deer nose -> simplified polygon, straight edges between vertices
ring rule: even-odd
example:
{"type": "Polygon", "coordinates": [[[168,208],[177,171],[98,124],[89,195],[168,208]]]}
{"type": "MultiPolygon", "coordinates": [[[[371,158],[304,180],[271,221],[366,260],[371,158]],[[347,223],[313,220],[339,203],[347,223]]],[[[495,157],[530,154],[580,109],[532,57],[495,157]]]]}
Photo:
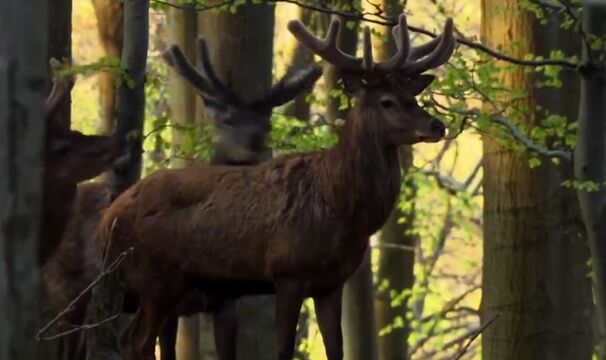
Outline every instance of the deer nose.
{"type": "Polygon", "coordinates": [[[430,125],[430,130],[441,137],[445,136],[446,128],[445,124],[438,120],[433,120],[430,125]]]}

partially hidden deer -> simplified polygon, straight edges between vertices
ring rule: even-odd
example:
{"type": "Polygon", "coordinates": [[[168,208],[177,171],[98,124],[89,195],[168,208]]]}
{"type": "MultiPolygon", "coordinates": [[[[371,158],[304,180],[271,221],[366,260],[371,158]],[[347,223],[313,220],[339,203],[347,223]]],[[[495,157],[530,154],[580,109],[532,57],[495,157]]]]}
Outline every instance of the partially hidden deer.
{"type": "Polygon", "coordinates": [[[401,178],[398,155],[399,145],[438,141],[445,136],[446,126],[420,107],[415,99],[435,78],[423,73],[446,62],[454,50],[453,22],[448,18],[444,31],[438,38],[418,47],[410,47],[406,18],[403,13],[393,30],[398,50],[389,60],[377,64],[372,59],[370,29],[364,31],[364,55],[362,59],[344,53],[337,48],[340,21],[333,18],[326,39],[317,39],[298,21],[290,22],[288,28],[302,44],[340,69],[346,86],[357,99],[346,118],[338,144],[327,150],[278,157],[255,167],[210,166],[197,168],[161,170],[141,181],[117,198],[104,214],[96,237],[100,245],[111,243],[109,254],[113,257],[132,247],[132,254],[119,269],[128,293],[138,297],[139,307],[132,333],[130,356],[136,359],[154,359],[154,344],[160,325],[192,288],[220,297],[238,297],[253,294],[276,293],[277,360],[287,360],[293,357],[296,327],[302,301],[308,297],[313,298],[328,360],[342,359],[341,298],[343,284],[360,264],[367,249],[369,236],[379,229],[392,211],[400,190],[401,178]]]}
{"type": "MultiPolygon", "coordinates": [[[[85,135],[64,125],[70,123],[58,117],[57,110],[72,89],[74,83],[72,78],[59,78],[54,80],[52,90],[45,103],[46,132],[43,213],[43,229],[40,262],[44,284],[48,291],[54,305],[60,307],[65,303],[60,299],[61,295],[53,292],[52,283],[52,270],[56,265],[57,253],[62,251],[66,245],[64,241],[65,233],[70,228],[68,224],[75,215],[75,204],[80,196],[77,192],[77,184],[82,181],[93,178],[108,170],[113,166],[120,163],[126,156],[126,141],[115,137],[105,136],[85,135]]],[[[67,336],[62,341],[59,351],[69,358],[75,353],[78,342],[75,336],[67,336]]],[[[77,274],[72,274],[65,281],[69,282],[77,274]]],[[[70,313],[67,317],[67,323],[74,314],[70,313]]],[[[78,210],[91,211],[90,207],[78,210]]]]}
{"type": "Polygon", "coordinates": [[[67,222],[71,215],[71,207],[76,194],[76,186],[78,182],[93,178],[110,169],[116,161],[125,155],[126,141],[115,137],[90,135],[85,135],[64,126],[70,122],[59,121],[56,117],[58,107],[73,87],[73,79],[56,79],[45,103],[45,116],[47,125],[45,151],[44,195],[43,224],[44,233],[42,237],[40,264],[44,264],[59,245],[67,222]]]}
{"type": "MultiPolygon", "coordinates": [[[[211,160],[211,164],[234,165],[256,165],[270,158],[272,153],[266,144],[271,130],[271,110],[291,100],[303,91],[310,90],[321,75],[321,70],[317,65],[301,69],[290,68],[287,73],[268,93],[248,99],[236,93],[218,77],[214,69],[204,40],[200,39],[199,48],[204,71],[200,72],[186,59],[178,47],[172,46],[165,52],[164,57],[171,67],[196,89],[203,99],[210,119],[217,129],[217,141],[213,146],[215,151],[211,160]]],[[[79,186],[73,212],[73,216],[67,226],[62,244],[45,269],[45,277],[58,310],[64,309],[96,276],[96,264],[101,248],[95,245],[92,236],[103,212],[110,203],[105,184],[84,184],[79,186]]],[[[201,312],[213,313],[216,346],[220,359],[235,359],[236,320],[233,300],[202,293],[194,289],[184,297],[165,322],[160,335],[161,360],[174,360],[178,316],[186,316],[201,312]]],[[[89,295],[85,295],[69,314],[68,323],[77,326],[83,324],[89,295]]],[[[129,299],[123,311],[130,313],[136,311],[136,300],[129,299]]],[[[67,359],[83,359],[83,347],[77,352],[72,351],[67,359]]]]}

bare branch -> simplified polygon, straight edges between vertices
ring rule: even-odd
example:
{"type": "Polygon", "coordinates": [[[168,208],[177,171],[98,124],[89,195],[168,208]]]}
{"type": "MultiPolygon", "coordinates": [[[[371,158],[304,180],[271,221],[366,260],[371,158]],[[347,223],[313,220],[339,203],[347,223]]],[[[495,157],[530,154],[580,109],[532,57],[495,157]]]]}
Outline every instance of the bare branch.
{"type": "Polygon", "coordinates": [[[454,360],[458,360],[462,358],[462,357],[467,351],[472,343],[481,333],[495,322],[501,315],[501,313],[496,313],[492,318],[473,333],[466,344],[461,350],[453,359],[454,360]]]}
{"type": "MultiPolygon", "coordinates": [[[[53,340],[73,333],[82,330],[86,330],[94,328],[112,320],[116,318],[120,314],[118,314],[94,324],[82,325],[61,333],[50,336],[43,336],[43,334],[49,330],[49,328],[55,324],[68,313],[73,310],[77,302],[81,300],[83,296],[93,289],[102,279],[117,270],[120,265],[133,250],[132,247],[119,254],[113,262],[106,267],[107,256],[104,257],[102,270],[100,274],[70,302],[68,306],[64,309],[44,326],[39,330],[36,336],[36,340],[43,341],[53,340]]],[[[116,221],[115,218],[110,231],[113,233],[115,227],[116,221]]]]}
{"type": "MultiPolygon", "coordinates": [[[[487,54],[497,59],[521,66],[533,66],[535,67],[549,65],[565,67],[573,69],[577,69],[580,65],[570,60],[562,59],[549,59],[531,60],[519,59],[493,49],[478,42],[475,42],[464,36],[459,36],[455,39],[458,43],[487,54]]],[[[292,4],[302,8],[323,13],[336,15],[353,20],[364,21],[364,22],[388,26],[393,26],[398,25],[396,21],[376,12],[371,13],[357,12],[348,12],[310,4],[294,0],[263,0],[269,3],[279,3],[279,2],[292,4]],[[368,16],[376,17],[378,19],[374,19],[368,16]]],[[[197,1],[193,1],[194,6],[175,4],[168,1],[160,0],[151,0],[153,2],[181,9],[193,9],[197,11],[204,11],[224,6],[233,4],[235,0],[229,0],[213,5],[200,5],[197,1]]],[[[435,38],[439,35],[426,29],[408,25],[409,30],[435,38]]]]}

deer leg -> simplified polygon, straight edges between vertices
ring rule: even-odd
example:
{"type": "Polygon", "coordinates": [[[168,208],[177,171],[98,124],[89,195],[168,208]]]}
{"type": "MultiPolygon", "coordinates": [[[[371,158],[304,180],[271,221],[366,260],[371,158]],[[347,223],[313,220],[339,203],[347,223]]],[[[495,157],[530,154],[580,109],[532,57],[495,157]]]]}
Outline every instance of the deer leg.
{"type": "Polygon", "coordinates": [[[215,346],[220,360],[236,360],[237,321],[236,306],[236,302],[235,298],[230,300],[226,300],[213,314],[213,321],[215,346]]]}
{"type": "Polygon", "coordinates": [[[178,327],[178,322],[179,318],[177,314],[172,314],[167,317],[162,326],[160,332],[160,356],[161,360],[176,360],[176,342],[178,327]]]}
{"type": "Polygon", "coordinates": [[[297,284],[276,284],[276,304],[277,350],[277,360],[292,360],[294,354],[294,350],[296,334],[296,328],[298,321],[300,310],[304,297],[301,287],[297,284]]]}
{"type": "Polygon", "coordinates": [[[148,299],[140,298],[140,307],[133,330],[133,336],[132,340],[133,346],[132,358],[136,360],[155,360],[155,345],[157,336],[164,317],[168,312],[162,311],[163,307],[158,306],[148,299]]]}
{"type": "Polygon", "coordinates": [[[328,360],[343,360],[343,342],[341,326],[342,286],[330,292],[314,297],[314,302],[317,319],[324,343],[328,360]]]}

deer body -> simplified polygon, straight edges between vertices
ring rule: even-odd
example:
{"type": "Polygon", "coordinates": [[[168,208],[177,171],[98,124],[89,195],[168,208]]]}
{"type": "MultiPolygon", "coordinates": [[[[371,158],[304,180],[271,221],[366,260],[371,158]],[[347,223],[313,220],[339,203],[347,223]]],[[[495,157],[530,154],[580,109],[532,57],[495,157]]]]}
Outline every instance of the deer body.
{"type": "MultiPolygon", "coordinates": [[[[400,187],[400,173],[397,149],[399,145],[438,141],[445,135],[445,125],[423,110],[414,98],[433,81],[433,77],[422,73],[447,61],[455,46],[452,21],[447,21],[444,34],[426,44],[410,48],[405,16],[401,15],[393,32],[398,49],[393,57],[383,63],[373,63],[369,28],[365,29],[363,60],[339,51],[337,44],[340,22],[333,19],[325,40],[318,40],[298,22],[290,22],[289,29],[299,41],[340,68],[346,86],[358,100],[346,119],[338,144],[332,149],[312,153],[283,156],[256,167],[235,167],[213,166],[194,169],[161,171],[141,181],[118,198],[104,214],[98,233],[99,244],[111,243],[110,254],[116,256],[127,249],[133,248],[131,258],[124,262],[121,271],[128,291],[139,296],[140,306],[133,333],[133,356],[138,359],[154,359],[153,348],[160,324],[190,288],[200,288],[209,293],[225,297],[276,292],[277,360],[292,359],[299,310],[305,297],[313,297],[319,323],[329,360],[340,360],[343,356],[340,322],[342,285],[360,264],[368,245],[367,238],[386,221],[396,201],[400,187]]],[[[184,63],[178,54],[173,54],[168,64],[184,63]]]]}

